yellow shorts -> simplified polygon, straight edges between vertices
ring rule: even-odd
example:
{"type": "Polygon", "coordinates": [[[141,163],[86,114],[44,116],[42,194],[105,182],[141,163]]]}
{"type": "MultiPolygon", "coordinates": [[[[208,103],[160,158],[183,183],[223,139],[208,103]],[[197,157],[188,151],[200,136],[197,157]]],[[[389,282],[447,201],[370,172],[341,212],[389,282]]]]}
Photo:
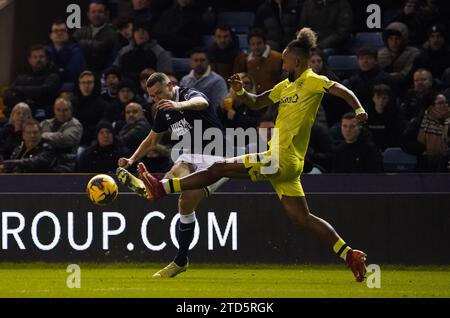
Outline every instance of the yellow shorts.
{"type": "Polygon", "coordinates": [[[266,180],[270,181],[280,200],[283,195],[288,196],[305,196],[300,180],[300,176],[303,169],[304,161],[299,159],[297,156],[290,151],[281,151],[278,158],[271,156],[269,151],[264,152],[244,155],[238,158],[239,162],[243,162],[244,166],[248,169],[248,173],[252,181],[259,181],[266,180]]]}

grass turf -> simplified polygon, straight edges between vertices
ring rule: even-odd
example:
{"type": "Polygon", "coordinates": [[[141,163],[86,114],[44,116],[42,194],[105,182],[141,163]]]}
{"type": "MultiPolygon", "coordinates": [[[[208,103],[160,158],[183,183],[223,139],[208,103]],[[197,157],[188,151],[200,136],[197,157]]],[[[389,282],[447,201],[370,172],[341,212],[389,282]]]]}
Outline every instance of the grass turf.
{"type": "Polygon", "coordinates": [[[261,297],[265,298],[334,297],[450,297],[450,266],[440,267],[423,266],[413,267],[387,265],[381,267],[381,288],[369,289],[365,283],[356,283],[350,271],[343,266],[289,265],[248,265],[194,264],[184,273],[172,279],[152,279],[152,274],[166,264],[125,263],[103,264],[81,263],[81,289],[69,289],[65,283],[70,273],[66,272],[67,264],[55,263],[0,263],[0,297],[147,297],[168,298],[195,297],[214,298],[254,298],[261,297]]]}

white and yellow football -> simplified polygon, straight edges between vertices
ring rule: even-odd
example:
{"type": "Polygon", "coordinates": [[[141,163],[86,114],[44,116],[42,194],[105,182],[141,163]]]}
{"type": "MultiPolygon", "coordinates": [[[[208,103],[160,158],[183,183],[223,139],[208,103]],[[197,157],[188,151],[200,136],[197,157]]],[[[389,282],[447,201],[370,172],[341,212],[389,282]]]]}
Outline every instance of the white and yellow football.
{"type": "Polygon", "coordinates": [[[110,204],[116,200],[118,193],[118,187],[114,179],[108,175],[104,174],[98,174],[90,179],[87,185],[86,191],[89,198],[93,203],[97,205],[102,206],[110,204]]]}

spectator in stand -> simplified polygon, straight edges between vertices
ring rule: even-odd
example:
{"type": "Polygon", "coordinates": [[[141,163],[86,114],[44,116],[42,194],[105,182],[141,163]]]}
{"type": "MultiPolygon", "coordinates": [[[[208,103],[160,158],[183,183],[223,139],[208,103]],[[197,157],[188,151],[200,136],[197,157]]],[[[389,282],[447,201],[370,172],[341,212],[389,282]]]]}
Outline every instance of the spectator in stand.
{"type": "Polygon", "coordinates": [[[423,69],[419,69],[414,72],[413,78],[414,80],[413,84],[413,88],[408,90],[406,96],[400,106],[402,116],[404,120],[409,121],[414,118],[420,116],[428,105],[425,101],[425,97],[433,90],[433,80],[431,72],[427,70],[423,69]]]}
{"type": "Polygon", "coordinates": [[[207,52],[212,70],[221,76],[226,80],[234,73],[243,72],[246,70],[246,57],[243,51],[239,47],[239,43],[228,25],[217,26],[214,32],[214,42],[207,52]]]}
{"type": "Polygon", "coordinates": [[[349,42],[352,31],[353,15],[352,9],[348,0],[330,0],[326,1],[320,0],[305,0],[302,7],[300,21],[298,29],[305,27],[309,27],[317,32],[319,41],[318,46],[322,49],[337,49],[346,48],[349,42]]]}
{"type": "Polygon", "coordinates": [[[371,102],[367,104],[367,112],[368,114],[367,127],[371,133],[374,142],[378,148],[382,151],[389,147],[399,147],[399,137],[404,129],[404,124],[401,118],[399,110],[392,96],[392,93],[390,87],[384,84],[379,84],[374,86],[373,93],[373,97],[371,102]]]}
{"type": "MultiPolygon", "coordinates": [[[[146,105],[145,101],[140,98],[136,93],[136,85],[132,82],[128,80],[123,80],[118,87],[118,96],[116,100],[108,105],[102,118],[112,123],[116,133],[122,128],[125,123],[125,106],[132,102],[135,102],[141,105],[146,105]]],[[[144,108],[147,112],[150,109],[144,108]]]]}
{"type": "Polygon", "coordinates": [[[257,29],[252,29],[249,34],[248,37],[250,52],[247,58],[247,71],[249,75],[255,82],[256,94],[260,94],[265,91],[271,89],[280,81],[282,72],[282,60],[281,53],[271,49],[267,42],[265,33],[261,30],[257,29]]]}
{"type": "Polygon", "coordinates": [[[55,162],[55,156],[53,148],[47,143],[43,141],[41,134],[41,129],[38,121],[31,119],[25,121],[22,128],[22,134],[23,142],[18,146],[17,146],[13,152],[10,160],[0,161],[0,173],[46,173],[50,172],[55,162]]]}
{"type": "MultiPolygon", "coordinates": [[[[317,114],[316,121],[320,123],[329,127],[334,125],[339,122],[343,114],[351,111],[351,108],[340,98],[334,96],[330,94],[324,94],[322,101],[317,114]]],[[[337,76],[329,67],[327,61],[327,56],[324,51],[319,48],[311,49],[311,56],[309,61],[309,65],[313,71],[317,74],[325,76],[329,79],[340,83],[340,79],[337,76]]]]}
{"type": "Polygon", "coordinates": [[[108,25],[108,10],[105,4],[98,0],[91,0],[87,14],[90,25],[82,27],[75,32],[73,36],[83,51],[87,64],[87,68],[93,71],[98,76],[108,67],[111,65],[115,57],[118,40],[118,36],[116,31],[108,25]]]}
{"type": "Polygon", "coordinates": [[[228,93],[227,84],[223,78],[211,69],[206,51],[200,48],[196,48],[191,51],[190,58],[190,63],[191,69],[190,73],[182,78],[180,82],[180,86],[189,88],[193,88],[205,94],[210,103],[210,107],[219,113],[220,105],[225,97],[228,93]]]}
{"type": "MultiPolygon", "coordinates": [[[[226,96],[221,104],[222,110],[224,114],[224,118],[223,123],[226,128],[240,128],[247,129],[252,127],[256,128],[259,119],[262,115],[262,111],[253,110],[243,103],[238,100],[236,95],[234,91],[230,88],[228,95],[226,96]]],[[[242,81],[244,89],[248,92],[254,94],[255,92],[255,86],[254,82],[250,76],[246,73],[237,73],[242,81]]]]}
{"type": "Polygon", "coordinates": [[[383,32],[383,40],[386,46],[378,51],[378,58],[379,64],[389,75],[389,79],[391,83],[400,89],[404,89],[413,66],[414,59],[419,55],[420,51],[416,48],[408,45],[408,29],[406,25],[400,22],[394,22],[389,24],[383,32]]]}
{"type": "Polygon", "coordinates": [[[26,74],[19,75],[12,83],[9,90],[5,91],[4,102],[6,106],[6,116],[11,108],[19,102],[25,102],[30,106],[34,118],[41,120],[51,116],[51,104],[57,94],[60,87],[60,79],[57,68],[49,62],[44,46],[40,45],[33,45],[29,51],[28,62],[31,68],[31,72],[26,74]]]}
{"type": "Polygon", "coordinates": [[[389,22],[395,21],[404,23],[408,28],[408,41],[410,45],[420,47],[426,40],[427,35],[426,33],[432,22],[436,20],[438,16],[438,10],[433,1],[409,0],[405,0],[403,3],[401,12],[389,22]]]}
{"type": "Polygon", "coordinates": [[[100,121],[96,127],[96,140],[94,144],[82,152],[77,170],[78,172],[91,173],[115,173],[118,159],[129,154],[127,151],[114,137],[112,124],[106,121],[100,121]]]}
{"type": "Polygon", "coordinates": [[[50,144],[55,149],[56,155],[56,161],[55,165],[52,169],[53,172],[60,172],[69,173],[75,171],[77,150],[81,141],[83,128],[81,124],[77,119],[73,117],[73,110],[71,101],[63,98],[57,98],[54,104],[54,118],[45,120],[40,124],[42,131],[42,139],[50,144]]]}
{"type": "Polygon", "coordinates": [[[448,46],[447,39],[447,28],[442,24],[436,24],[431,27],[428,34],[428,38],[427,47],[423,48],[420,53],[416,58],[414,62],[414,69],[423,68],[430,70],[433,76],[433,78],[437,79],[441,78],[445,70],[450,67],[450,50],[448,46]]]}
{"type": "Polygon", "coordinates": [[[127,16],[122,16],[124,17],[119,17],[114,23],[114,28],[117,32],[118,33],[117,46],[117,51],[119,51],[124,47],[128,46],[131,42],[133,37],[133,19],[127,16]]]}
{"type": "Polygon", "coordinates": [[[77,118],[83,127],[83,132],[80,144],[82,146],[90,146],[96,137],[95,134],[97,123],[101,120],[108,105],[100,96],[100,81],[96,80],[94,74],[90,71],[85,71],[80,74],[78,86],[79,92],[75,97],[73,102],[74,108],[74,117],[77,118]]]}
{"type": "Polygon", "coordinates": [[[134,22],[140,23],[142,22],[147,24],[150,25],[153,23],[153,17],[150,6],[151,0],[131,0],[131,3],[132,7],[128,15],[132,18],[134,22]]]}
{"type": "Polygon", "coordinates": [[[19,103],[14,106],[12,110],[7,124],[3,126],[0,130],[0,161],[9,159],[14,149],[19,146],[22,140],[22,130],[24,122],[32,119],[31,109],[27,104],[23,103],[19,103]]]}
{"type": "Polygon", "coordinates": [[[161,72],[172,72],[172,62],[170,53],[160,46],[156,40],[151,37],[151,32],[148,25],[141,23],[135,23],[133,27],[133,40],[131,44],[121,49],[114,63],[114,64],[120,68],[125,78],[132,80],[137,82],[141,71],[146,68],[151,68],[161,72]]]}
{"type": "Polygon", "coordinates": [[[105,71],[103,75],[105,85],[101,94],[102,99],[109,104],[115,101],[117,97],[118,91],[118,87],[122,79],[122,75],[119,68],[117,67],[112,66],[105,71]]]}
{"type": "Polygon", "coordinates": [[[363,46],[357,50],[357,57],[359,72],[344,82],[347,87],[352,90],[359,99],[363,105],[368,103],[372,99],[373,89],[376,84],[388,83],[389,75],[378,66],[378,59],[377,50],[370,46],[363,46]]]}
{"type": "Polygon", "coordinates": [[[427,95],[426,101],[428,106],[424,113],[420,116],[415,118],[411,121],[401,137],[401,147],[406,152],[417,156],[418,160],[418,170],[422,172],[450,172],[450,155],[449,150],[450,142],[450,108],[446,97],[442,94],[433,92],[427,95]]]}
{"type": "Polygon", "coordinates": [[[124,145],[131,151],[137,148],[140,144],[145,138],[151,130],[151,126],[147,120],[144,115],[144,111],[141,105],[135,103],[131,103],[126,106],[125,111],[125,121],[126,123],[119,132],[117,136],[118,140],[124,145]]]}
{"type": "Polygon", "coordinates": [[[273,49],[281,52],[294,36],[296,31],[299,27],[301,7],[303,3],[303,0],[267,0],[257,8],[255,18],[254,27],[264,30],[267,35],[267,43],[273,49]]]}
{"type": "Polygon", "coordinates": [[[377,173],[383,171],[383,162],[382,155],[379,149],[368,139],[366,134],[361,134],[361,128],[356,119],[354,112],[349,112],[343,116],[341,123],[341,131],[344,139],[333,151],[332,172],[337,173],[377,173]]]}
{"type": "Polygon", "coordinates": [[[58,68],[62,84],[63,90],[67,90],[71,91],[73,90],[78,79],[79,74],[86,69],[86,62],[82,51],[78,44],[70,39],[67,27],[64,20],[58,20],[52,23],[49,38],[50,36],[51,43],[46,46],[46,51],[49,57],[49,60],[58,68]]]}
{"type": "Polygon", "coordinates": [[[170,51],[175,57],[185,57],[187,52],[190,52],[193,48],[201,45],[202,41],[202,36],[203,26],[200,12],[193,3],[193,0],[176,0],[173,6],[165,11],[164,11],[154,27],[154,34],[161,46],[170,51]]]}

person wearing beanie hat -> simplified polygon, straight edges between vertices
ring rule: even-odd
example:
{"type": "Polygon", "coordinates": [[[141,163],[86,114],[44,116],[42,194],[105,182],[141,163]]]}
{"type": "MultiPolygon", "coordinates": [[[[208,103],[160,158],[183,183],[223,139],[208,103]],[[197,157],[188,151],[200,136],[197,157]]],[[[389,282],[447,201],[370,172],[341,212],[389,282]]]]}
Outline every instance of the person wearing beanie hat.
{"type": "Polygon", "coordinates": [[[117,159],[127,153],[127,149],[120,144],[114,137],[114,129],[112,123],[102,120],[96,125],[96,140],[93,145],[84,150],[79,157],[77,170],[78,172],[93,173],[111,173],[115,170],[117,159]]]}
{"type": "Polygon", "coordinates": [[[414,62],[414,70],[422,68],[429,70],[435,79],[440,79],[443,75],[446,69],[450,68],[450,50],[447,41],[447,29],[445,25],[441,24],[435,24],[430,27],[428,31],[428,38],[426,44],[414,62]]]}
{"type": "Polygon", "coordinates": [[[397,87],[403,87],[405,84],[412,69],[414,60],[420,52],[417,48],[408,45],[408,28],[404,23],[398,22],[393,22],[386,27],[386,28],[383,32],[383,40],[386,46],[378,51],[378,59],[380,67],[388,73],[390,82],[397,87]]]}
{"type": "Polygon", "coordinates": [[[117,67],[113,66],[107,69],[103,74],[104,82],[104,87],[102,91],[101,96],[106,102],[111,103],[117,96],[118,90],[118,86],[122,78],[121,70],[117,67]]]}

